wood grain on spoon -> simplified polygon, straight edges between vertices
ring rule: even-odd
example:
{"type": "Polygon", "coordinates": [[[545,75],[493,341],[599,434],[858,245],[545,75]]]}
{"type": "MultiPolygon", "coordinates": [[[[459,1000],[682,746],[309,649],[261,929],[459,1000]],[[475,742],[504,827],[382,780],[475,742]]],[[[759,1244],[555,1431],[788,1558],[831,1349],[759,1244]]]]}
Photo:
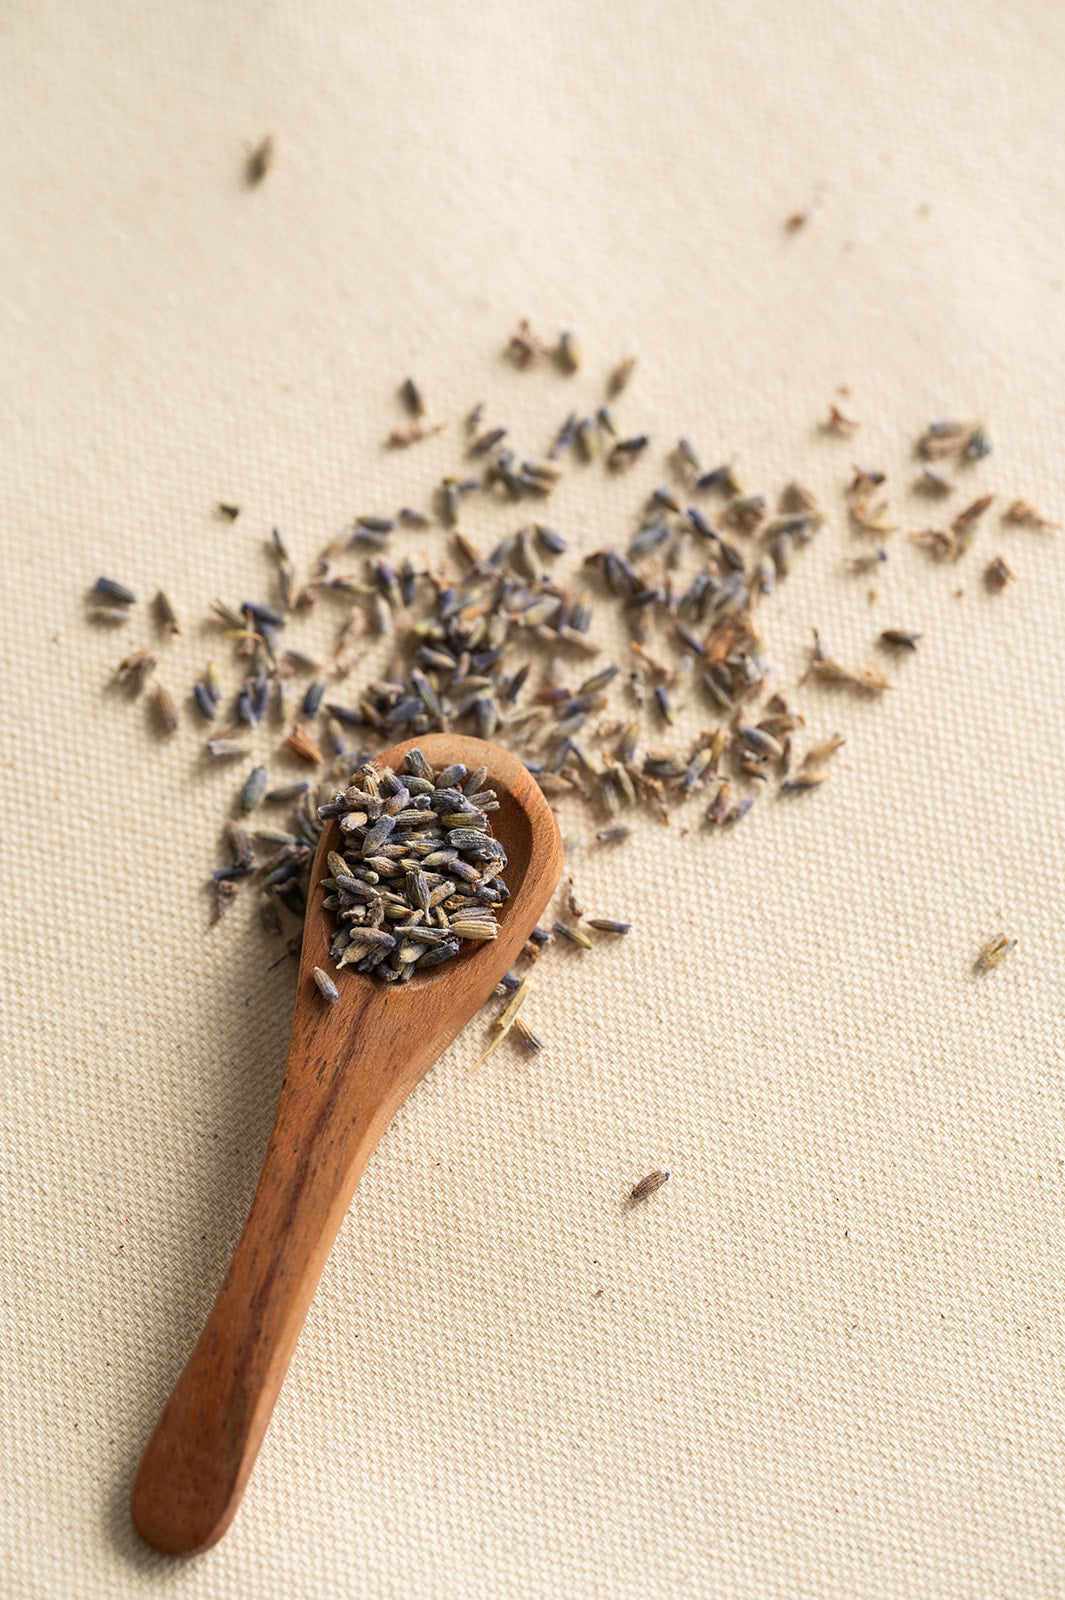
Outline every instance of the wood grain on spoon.
{"type": "Polygon", "coordinates": [[[162,1553],[185,1556],[206,1549],[222,1536],[236,1512],[326,1259],[365,1165],[397,1108],[491,993],[517,956],[559,881],[563,849],[555,820],[536,783],[516,757],[482,741],[451,735],[433,735],[396,746],[375,760],[397,768],[408,750],[418,745],[435,770],[459,761],[472,770],[484,764],[501,803],[491,825],[506,850],[509,899],[500,909],[498,939],[465,947],[452,961],[417,974],[405,985],[389,985],[346,968],[337,978],[342,998],[333,1006],[322,999],[311,975],[314,965],[333,971],[328,952],[334,925],[316,888],[328,849],[339,848],[339,826],[328,823],[318,848],[303,941],[297,1005],[278,1108],[252,1209],[209,1320],[146,1447],[130,1496],[134,1524],[145,1542],[162,1553]]]}

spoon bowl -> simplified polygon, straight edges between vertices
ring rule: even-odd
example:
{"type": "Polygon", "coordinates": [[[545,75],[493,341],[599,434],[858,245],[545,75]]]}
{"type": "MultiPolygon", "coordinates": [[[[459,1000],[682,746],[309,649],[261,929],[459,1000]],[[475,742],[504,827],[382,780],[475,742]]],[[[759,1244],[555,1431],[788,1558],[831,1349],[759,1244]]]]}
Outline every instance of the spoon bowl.
{"type": "Polygon", "coordinates": [[[209,1547],[224,1533],[236,1512],[326,1259],[368,1159],[399,1106],[488,997],[516,958],[556,887],[564,858],[556,820],[531,775],[515,756],[483,741],[446,733],[400,743],[374,760],[395,769],[416,746],[436,771],[447,765],[484,766],[500,803],[490,822],[508,857],[503,876],[510,898],[497,908],[497,939],[464,946],[452,960],[391,985],[347,967],[335,976],[341,999],[332,1005],[321,996],[313,979],[314,966],[333,971],[329,951],[335,926],[316,889],[328,855],[343,839],[336,821],[324,827],[312,871],[290,1048],[275,1120],[251,1212],[210,1317],[145,1450],[131,1491],[131,1512],[141,1538],[160,1553],[188,1556],[209,1547]]]}
{"type": "MultiPolygon", "coordinates": [[[[501,933],[494,942],[464,942],[456,956],[442,965],[415,972],[407,983],[390,985],[389,992],[397,999],[422,992],[427,985],[452,982],[469,964],[477,964],[478,972],[497,964],[501,949],[509,954],[490,987],[508,970],[544,906],[540,905],[528,927],[524,925],[528,893],[538,893],[544,880],[539,868],[557,858],[548,898],[557,883],[562,865],[561,843],[555,819],[534,780],[516,757],[483,741],[464,736],[436,735],[404,742],[374,759],[375,764],[399,767],[409,750],[419,748],[435,771],[459,761],[471,771],[483,765],[490,769],[485,783],[495,790],[500,808],[490,816],[491,833],[504,846],[508,865],[502,874],[510,897],[494,909],[501,933]],[[547,849],[545,816],[554,832],[557,848],[553,855],[547,849]],[[521,934],[514,949],[512,927],[521,934]],[[536,869],[527,889],[525,883],[534,864],[536,869]],[[491,953],[497,957],[496,963],[485,960],[491,953]]],[[[312,918],[310,906],[301,955],[301,979],[309,977],[315,965],[332,972],[329,949],[334,929],[328,912],[312,918]]],[[[312,897],[319,878],[329,875],[326,860],[329,851],[343,851],[346,842],[336,820],[326,823],[311,873],[312,897]]],[[[385,986],[372,976],[347,967],[337,980],[344,994],[344,981],[349,978],[355,985],[368,985],[375,994],[385,986]]]]}

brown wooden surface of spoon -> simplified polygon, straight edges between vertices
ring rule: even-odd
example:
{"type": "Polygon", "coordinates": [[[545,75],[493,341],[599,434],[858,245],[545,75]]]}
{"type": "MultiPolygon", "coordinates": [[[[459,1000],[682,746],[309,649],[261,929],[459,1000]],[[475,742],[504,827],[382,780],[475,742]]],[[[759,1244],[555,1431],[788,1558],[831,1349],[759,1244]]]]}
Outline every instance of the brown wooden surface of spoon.
{"type": "Polygon", "coordinates": [[[327,824],[315,859],[303,942],[296,1010],[278,1108],[252,1209],[209,1320],[146,1447],[131,1492],[134,1525],[147,1544],[165,1554],[189,1555],[210,1547],[225,1532],[239,1504],[323,1267],[365,1165],[394,1113],[508,971],[558,883],[563,858],[558,826],[539,788],[517,757],[479,740],[452,735],[432,735],[398,745],[374,760],[396,768],[410,748],[419,747],[435,770],[459,761],[472,770],[485,764],[501,805],[490,821],[509,858],[504,877],[511,896],[500,910],[498,939],[467,947],[451,961],[393,986],[347,969],[336,976],[341,998],[333,1005],[321,998],[311,973],[315,965],[334,971],[328,953],[334,925],[315,886],[325,872],[325,853],[341,840],[336,822],[327,824]]]}

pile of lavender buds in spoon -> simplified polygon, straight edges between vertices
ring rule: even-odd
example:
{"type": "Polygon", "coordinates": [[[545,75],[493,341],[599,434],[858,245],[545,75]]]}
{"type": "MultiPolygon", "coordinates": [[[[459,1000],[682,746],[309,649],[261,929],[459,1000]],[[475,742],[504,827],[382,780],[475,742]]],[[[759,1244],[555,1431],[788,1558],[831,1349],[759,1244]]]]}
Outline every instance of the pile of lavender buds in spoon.
{"type": "MultiPolygon", "coordinates": [[[[489,814],[500,806],[493,789],[485,787],[487,767],[471,772],[459,763],[434,771],[418,748],[407,753],[400,773],[367,762],[354,773],[349,787],[318,808],[321,821],[338,820],[344,846],[328,855],[329,876],[321,880],[325,908],[336,912],[338,926],[329,951],[338,969],[348,966],[386,982],[407,982],[417,970],[435,967],[457,955],[463,942],[496,939],[495,910],[510,894],[500,874],[507,863],[503,846],[489,833],[489,814]]],[[[318,982],[328,1000],[336,985],[318,982]]]]}

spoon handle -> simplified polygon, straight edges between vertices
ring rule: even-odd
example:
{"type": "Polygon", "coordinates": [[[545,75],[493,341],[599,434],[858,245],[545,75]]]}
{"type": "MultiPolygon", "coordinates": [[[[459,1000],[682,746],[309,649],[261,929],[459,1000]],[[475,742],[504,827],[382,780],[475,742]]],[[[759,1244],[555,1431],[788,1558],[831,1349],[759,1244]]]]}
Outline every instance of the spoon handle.
{"type": "Polygon", "coordinates": [[[352,1043],[337,1056],[323,1005],[321,1028],[295,1032],[272,1134],[252,1207],[222,1288],[201,1336],[146,1447],[130,1496],[133,1520],[143,1540],[163,1554],[191,1554],[209,1547],[225,1532],[238,1507],[324,1265],[364,1167],[394,1113],[443,1048],[438,1035],[424,1040],[421,1050],[407,1045],[399,1071],[388,1054],[384,996],[370,996],[352,1043]],[[361,1044],[373,1039],[372,1053],[361,1044]]]}

